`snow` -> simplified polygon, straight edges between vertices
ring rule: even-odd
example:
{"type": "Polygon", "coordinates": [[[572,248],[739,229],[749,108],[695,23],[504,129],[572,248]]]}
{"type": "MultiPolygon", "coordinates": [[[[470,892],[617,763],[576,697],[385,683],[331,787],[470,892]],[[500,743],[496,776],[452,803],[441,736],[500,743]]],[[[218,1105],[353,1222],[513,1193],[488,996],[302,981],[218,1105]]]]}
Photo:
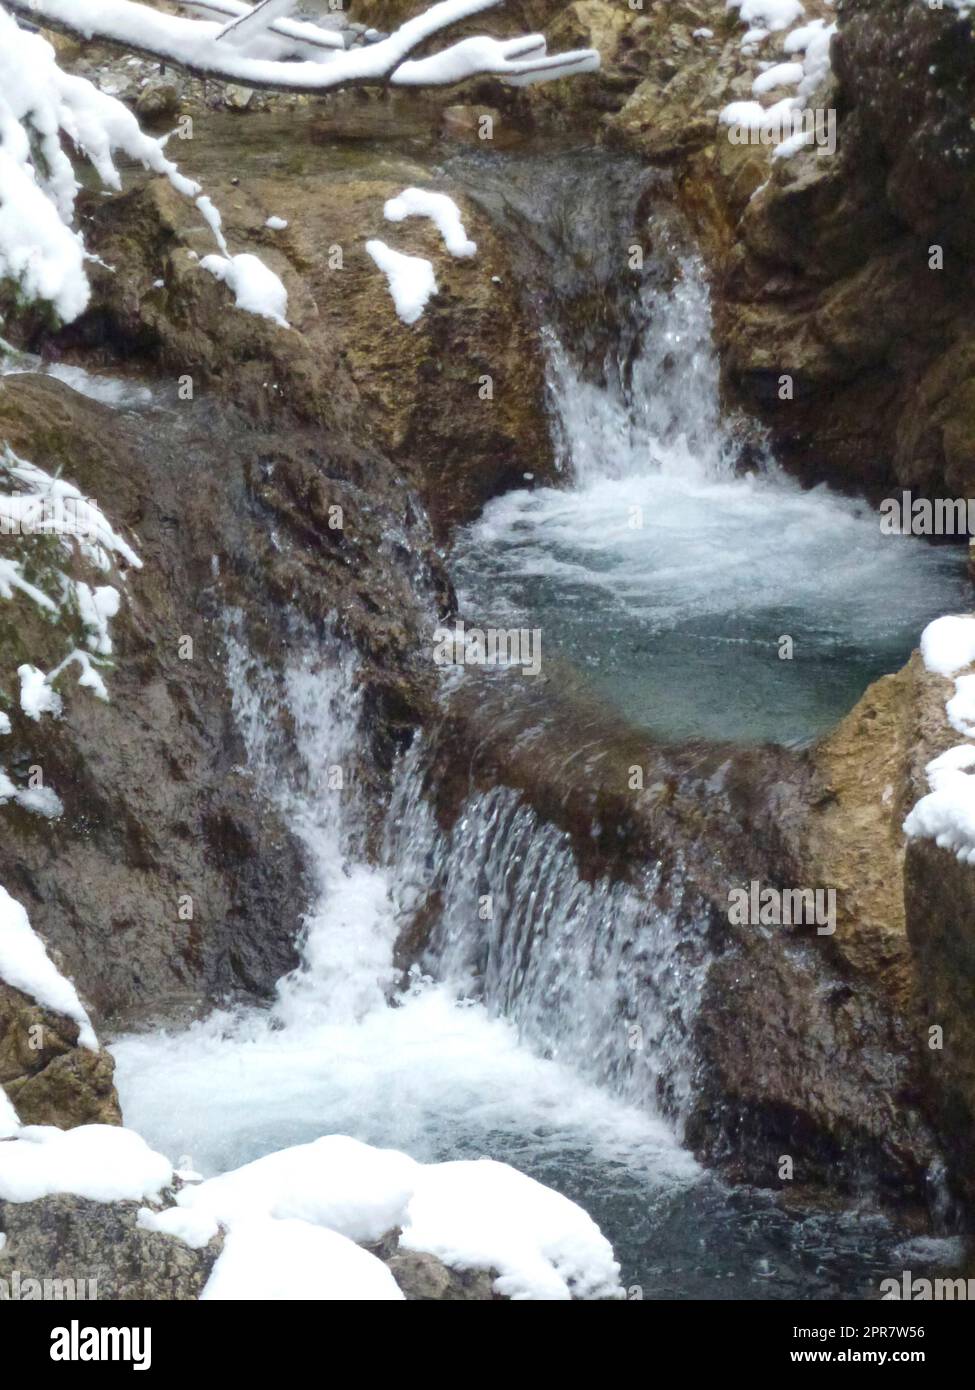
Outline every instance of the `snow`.
{"type": "Polygon", "coordinates": [[[390,222],[400,222],[411,216],[429,217],[437,227],[450,254],[458,258],[472,258],[477,253],[477,244],[467,238],[459,209],[454,201],[446,194],[410,187],[394,198],[387,200],[384,206],[384,216],[390,222]]]}
{"type": "Polygon", "coordinates": [[[92,587],[80,580],[76,585],[76,593],[81,617],[85,627],[89,630],[88,643],[99,655],[110,655],[113,649],[108,622],[118,614],[121,600],[118,590],[109,585],[92,587]]]}
{"type": "MultiPolygon", "coordinates": [[[[808,104],[830,72],[830,44],[837,25],[827,25],[823,19],[817,19],[792,29],[782,40],[783,53],[791,60],[768,65],[753,81],[752,92],[756,98],[779,88],[791,86],[796,88],[795,97],[784,98],[766,109],[759,100],[731,102],[719,114],[719,124],[757,133],[763,144],[774,143],[773,159],[789,158],[814,142],[832,154],[835,149],[835,112],[811,108],[808,104]]],[[[768,37],[768,31],[750,29],[742,41],[742,47],[751,53],[757,40],[768,37]]],[[[756,0],[753,7],[747,1],[741,8],[741,18],[766,17],[765,8],[756,0]]],[[[769,9],[767,19],[769,28],[778,32],[788,28],[803,10],[799,7],[786,24],[773,23],[769,9]]],[[[785,6],[775,12],[780,20],[788,13],[792,0],[774,0],[774,4],[785,6]]],[[[737,0],[728,0],[729,8],[737,8],[737,0]]],[[[732,131],[732,138],[742,142],[732,131]]]]}
{"type": "Polygon", "coordinates": [[[73,985],[54,966],[43,943],[32,929],[25,909],[0,885],[0,978],[13,987],[29,995],[44,1007],[70,1018],[79,1025],[79,1044],[94,1051],[98,1045],[92,1025],[73,985]]]}
{"type": "Polygon", "coordinates": [[[53,48],[41,35],[22,29],[4,7],[0,6],[0,275],[15,279],[26,298],[48,300],[65,323],[77,318],[88,305],[90,293],[85,270],[86,254],[80,237],[71,226],[79,183],[60,139],[63,132],[92,164],[105,186],[116,190],[122,185],[112,155],[118,150],[155,172],[163,174],[183,193],[192,195],[198,191],[165,156],[161,142],[143,134],[134,115],[124,105],[89,82],[59,70],[53,48]]]}
{"type": "MultiPolygon", "coordinates": [[[[7,0],[0,7],[0,278],[13,278],[27,299],[48,301],[65,323],[80,317],[90,300],[84,241],[72,224],[79,183],[66,148],[67,140],[92,164],[107,190],[122,187],[114,156],[118,151],[164,177],[195,204],[213,232],[220,254],[204,258],[202,266],[231,286],[239,308],[287,325],[287,295],[279,278],[252,253],[230,254],[216,206],[164,155],[166,140],[146,136],[134,115],[114,96],[85,79],[60,71],[53,48],[41,35],[18,26],[14,13],[38,25],[48,20],[84,38],[102,37],[196,72],[247,86],[314,92],[361,82],[416,86],[452,84],[482,73],[498,74],[516,85],[597,70],[600,58],[591,49],[550,56],[540,34],[504,39],[470,37],[415,61],[408,55],[444,28],[494,6],[500,0],[444,0],[404,23],[395,33],[367,46],[346,50],[342,39],[323,26],[290,21],[288,0],[268,0],[254,9],[235,0],[209,0],[195,8],[220,16],[219,21],[167,14],[130,0],[7,0]]],[[[465,237],[456,238],[452,227],[443,234],[459,256],[474,254],[465,237]]]]}
{"type": "Polygon", "coordinates": [[[196,200],[196,205],[210,228],[220,250],[224,257],[228,257],[230,253],[222,228],[222,216],[208,195],[201,195],[196,200]]]}
{"type": "Polygon", "coordinates": [[[17,490],[0,496],[0,523],[21,533],[56,534],[77,541],[85,559],[99,570],[110,568],[110,555],[115,555],[133,568],[141,569],[142,562],[132,548],[113,528],[99,508],[74,485],[61,478],[54,478],[42,469],[18,456],[5,446],[0,457],[0,481],[5,481],[17,490]]]}
{"type": "MultiPolygon", "coordinates": [[[[268,86],[287,91],[322,91],[352,83],[389,81],[391,85],[443,85],[482,73],[496,73],[516,83],[549,79],[598,69],[600,56],[590,49],[548,56],[544,37],[538,35],[502,40],[481,37],[463,40],[420,61],[406,61],[410,53],[442,29],[497,5],[501,0],[444,0],[406,21],[391,35],[371,45],[329,53],[318,52],[304,61],[278,61],[294,53],[294,44],[276,37],[293,23],[280,17],[272,29],[256,27],[240,46],[221,41],[226,24],[165,14],[129,0],[8,0],[10,7],[39,23],[51,18],[89,39],[97,34],[193,70],[247,86],[268,86]]],[[[316,26],[309,26],[309,38],[322,33],[316,26]]]]}
{"type": "MultiPolygon", "coordinates": [[[[291,39],[286,48],[297,56],[312,58],[321,57],[316,51],[322,49],[344,49],[344,41],[341,35],[328,30],[316,24],[305,21],[296,21],[283,17],[273,21],[270,27],[272,34],[291,39]]],[[[187,9],[224,15],[230,18],[246,15],[252,7],[241,0],[183,0],[187,9]]]]}
{"type": "Polygon", "coordinates": [[[16,561],[0,559],[0,598],[10,600],[15,590],[23,592],[41,607],[52,613],[57,611],[57,605],[42,591],[22,578],[22,565],[16,561]]]}
{"type": "Polygon", "coordinates": [[[804,70],[802,63],[791,62],[777,64],[763,72],[754,80],[752,90],[756,97],[780,87],[789,86],[796,86],[803,80],[804,70]]]}
{"type": "Polygon", "coordinates": [[[975,745],[957,745],[927,765],[926,771],[931,791],[918,802],[904,821],[903,829],[909,838],[933,839],[939,847],[951,850],[964,863],[975,864],[975,745]]]}
{"type": "Polygon", "coordinates": [[[244,1223],[227,1234],[225,1244],[201,1296],[201,1300],[257,1300],[404,1301],[404,1296],[388,1268],[375,1256],[334,1231],[293,1219],[278,1220],[257,1218],[244,1223]]]}
{"type": "MultiPolygon", "coordinates": [[[[142,1229],[175,1237],[194,1249],[203,1248],[218,1233],[219,1227],[208,1209],[195,1210],[177,1206],[161,1211],[146,1207],[140,1209],[137,1219],[138,1226],[142,1229]]],[[[183,1176],[177,1170],[176,1177],[183,1176]]]]}
{"type": "Polygon", "coordinates": [[[398,1151],[374,1148],[345,1136],[328,1136],[307,1144],[281,1150],[179,1193],[178,1204],[232,1227],[238,1220],[257,1213],[280,1218],[294,1218],[329,1228],[355,1241],[376,1241],[399,1224],[421,1165],[398,1151]]]}
{"type": "Polygon", "coordinates": [[[288,302],[287,291],[278,276],[251,253],[242,253],[231,257],[211,255],[204,257],[200,263],[201,267],[226,283],[234,294],[238,308],[272,320],[284,328],[290,327],[286,317],[288,302]]]}
{"type": "MultiPolygon", "coordinates": [[[[513,39],[501,40],[480,36],[462,40],[441,52],[419,60],[403,61],[393,74],[391,80],[394,85],[419,87],[453,85],[478,74],[502,75],[513,87],[599,70],[599,55],[592,50],[578,50],[559,55],[546,55],[546,40],[541,34],[513,39]]],[[[381,42],[368,51],[375,52],[384,46],[381,42]]]]}
{"type": "Polygon", "coordinates": [[[67,654],[58,666],[48,673],[47,680],[52,683],[71,663],[79,665],[82,673],[78,678],[78,686],[85,688],[89,688],[97,698],[107,702],[109,697],[103,680],[88,653],[77,648],[67,654]]]}
{"type": "Polygon", "coordinates": [[[62,705],[61,698],[49,683],[44,672],[26,662],[18,668],[17,673],[20,680],[20,703],[22,711],[31,719],[37,721],[45,714],[56,716],[61,713],[62,705]]]}
{"type": "Polygon", "coordinates": [[[407,324],[414,324],[422,315],[430,296],[437,292],[437,285],[431,262],[424,258],[408,255],[394,250],[381,241],[373,239],[367,242],[365,248],[379,269],[386,275],[396,311],[400,319],[407,324]]]}
{"type": "Polygon", "coordinates": [[[50,787],[14,788],[14,799],[23,809],[48,819],[59,819],[65,809],[60,799],[50,787]]]}
{"type": "Polygon", "coordinates": [[[86,1125],[64,1131],[50,1126],[27,1126],[19,1129],[15,1138],[0,1144],[0,1200],[26,1202],[63,1192],[99,1202],[153,1200],[172,1182],[172,1168],[167,1159],[152,1150],[139,1135],[118,1125],[86,1125]]]}
{"type": "MultiPolygon", "coordinates": [[[[22,536],[29,545],[30,537],[54,535],[64,552],[65,568],[52,565],[44,580],[51,592],[46,592],[24,578],[24,562],[0,557],[0,599],[9,600],[21,593],[55,619],[73,618],[76,609],[90,652],[73,646],[56,666],[46,673],[32,662],[23,662],[17,669],[20,708],[25,717],[37,723],[45,716],[59,717],[63,701],[54,684],[69,667],[79,668],[78,684],[103,701],[109,698],[105,682],[95,663],[111,655],[110,621],[117,615],[122,600],[114,585],[90,583],[73,577],[79,556],[97,571],[110,571],[113,558],[139,569],[142,563],[130,545],[117,534],[97,505],[66,480],[53,477],[5,447],[0,452],[0,481],[12,490],[0,494],[0,534],[22,536]]],[[[54,820],[64,812],[60,799],[50,787],[17,787],[0,765],[0,805],[12,799],[26,810],[54,820]]],[[[0,719],[0,734],[10,733],[10,718],[4,713],[0,719]]]]}
{"type": "Polygon", "coordinates": [[[803,102],[813,94],[830,72],[830,48],[833,35],[837,32],[837,24],[826,25],[824,21],[818,20],[798,30],[794,30],[785,40],[786,53],[803,52],[803,78],[796,93],[803,102]]]}
{"type": "Polygon", "coordinates": [[[739,9],[741,21],[754,27],[760,27],[772,32],[778,32],[790,28],[804,12],[804,6],[797,0],[727,0],[727,9],[739,9]]]}
{"type": "Polygon", "coordinates": [[[270,229],[277,231],[286,229],[289,226],[288,221],[277,216],[271,216],[266,219],[265,226],[270,229]]]}
{"type": "Polygon", "coordinates": [[[253,7],[245,10],[243,14],[230,20],[225,26],[220,35],[220,40],[235,46],[246,46],[254,37],[263,37],[263,33],[273,22],[282,18],[286,18],[295,5],[295,0],[257,0],[253,7]]]}
{"type": "MultiPolygon", "coordinates": [[[[156,173],[164,175],[182,195],[192,198],[213,233],[224,262],[208,267],[233,284],[239,307],[283,321],[287,300],[279,279],[253,255],[231,257],[214,204],[164,153],[165,140],[146,136],[134,115],[119,101],[87,80],[60,71],[53,47],[38,34],[22,29],[0,4],[0,276],[15,280],[26,299],[49,301],[63,322],[71,322],[87,309],[91,295],[86,272],[87,254],[80,234],[72,225],[79,183],[60,137],[67,136],[95,169],[106,189],[119,190],[122,183],[113,158],[117,150],[156,173]]],[[[216,32],[220,26],[175,19],[124,0],[93,5],[87,0],[72,0],[69,13],[54,0],[46,6],[48,14],[94,29],[120,15],[129,18],[136,43],[150,40],[158,23],[216,32]]],[[[39,4],[21,6],[32,18],[41,19],[39,4]]]]}
{"type": "MultiPolygon", "coordinates": [[[[932,838],[938,846],[953,851],[962,862],[975,865],[975,743],[965,743],[954,746],[927,764],[925,771],[931,792],[920,799],[904,821],[903,828],[909,838],[932,838]]],[[[951,725],[964,736],[975,737],[975,673],[959,674],[975,662],[975,618],[963,615],[946,615],[930,623],[922,634],[920,646],[922,658],[928,672],[954,679],[954,694],[946,701],[946,714],[951,725]]]]}
{"type": "Polygon", "coordinates": [[[84,267],[86,258],[81,238],[62,222],[55,207],[36,184],[31,174],[10,157],[5,146],[0,148],[0,277],[13,279],[18,285],[26,299],[48,300],[65,323],[74,320],[87,308],[90,292],[84,267]]]}
{"type": "MultiPolygon", "coordinates": [[[[14,1107],[0,1084],[0,1140],[11,1138],[20,1130],[20,1123],[14,1107]]],[[[2,1249],[2,1240],[0,1240],[0,1249],[2,1249]]]]}
{"type": "Polygon", "coordinates": [[[950,724],[958,731],[967,736],[975,736],[975,675],[970,674],[957,677],[955,684],[955,694],[945,705],[950,724]]]}
{"type": "Polygon", "coordinates": [[[348,1242],[372,1242],[401,1227],[401,1248],[432,1253],[453,1268],[497,1271],[496,1291],[517,1300],[620,1297],[619,1270],[608,1242],[588,1215],[571,1201],[507,1165],[487,1159],[423,1164],[396,1150],[374,1148],[349,1137],[334,1135],[279,1151],[179,1192],[174,1210],[139,1215],[147,1229],[164,1230],[197,1246],[207,1243],[222,1224],[231,1231],[211,1297],[263,1297],[312,1296],[286,1293],[245,1294],[257,1266],[263,1265],[267,1288],[301,1289],[307,1276],[294,1274],[302,1266],[301,1241],[309,1239],[309,1258],[317,1246],[300,1231],[325,1231],[345,1244],[321,1245],[322,1258],[341,1259],[348,1242]],[[279,1253],[285,1256],[295,1241],[294,1269],[285,1273],[272,1266],[279,1253]]]}
{"type": "Polygon", "coordinates": [[[766,109],[757,101],[739,101],[728,104],[720,113],[719,118],[720,123],[730,126],[739,125],[748,129],[760,130],[765,123],[766,109]]]}
{"type": "Polygon", "coordinates": [[[487,1159],[430,1164],[422,1168],[404,1218],[401,1247],[433,1254],[454,1269],[496,1269],[495,1291],[515,1300],[568,1300],[574,1295],[583,1298],[621,1298],[618,1267],[611,1246],[588,1215],[573,1202],[506,1164],[487,1159]]]}
{"type": "Polygon", "coordinates": [[[926,627],[921,637],[920,648],[925,667],[930,671],[945,676],[950,676],[975,662],[975,618],[962,615],[947,615],[935,620],[926,627]]]}
{"type": "Polygon", "coordinates": [[[8,801],[13,800],[26,811],[56,820],[63,812],[63,805],[52,789],[45,787],[19,787],[10,780],[2,766],[0,766],[0,807],[8,801]]]}

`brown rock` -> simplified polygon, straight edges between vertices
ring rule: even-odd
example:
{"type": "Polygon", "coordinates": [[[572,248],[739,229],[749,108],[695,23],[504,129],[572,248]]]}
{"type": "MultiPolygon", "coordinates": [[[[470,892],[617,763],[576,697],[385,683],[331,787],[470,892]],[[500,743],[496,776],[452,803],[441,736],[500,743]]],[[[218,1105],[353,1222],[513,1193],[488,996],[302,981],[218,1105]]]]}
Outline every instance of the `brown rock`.
{"type": "Polygon", "coordinates": [[[404,1251],[393,1255],[385,1262],[406,1296],[407,1301],[491,1301],[500,1297],[493,1292],[494,1275],[487,1271],[461,1271],[450,1269],[434,1256],[420,1252],[404,1251]]]}
{"type": "Polygon", "coordinates": [[[69,1128],[84,1124],[120,1124],[121,1116],[113,1081],[114,1061],[104,1049],[94,1051],[78,1044],[79,1027],[74,1021],[45,1009],[30,997],[0,980],[0,1082],[24,1124],[41,1124],[69,1128]]]}
{"type": "MultiPolygon", "coordinates": [[[[199,178],[225,214],[224,229],[233,251],[255,250],[286,283],[292,332],[235,308],[229,290],[200,268],[197,258],[215,249],[195,207],[160,180],[111,203],[93,203],[92,244],[117,271],[99,278],[92,310],[63,335],[63,341],[135,352],[174,376],[185,374],[240,404],[255,418],[317,423],[382,449],[415,484],[441,540],[453,525],[470,520],[492,496],[523,483],[526,472],[542,483],[554,478],[554,461],[545,421],[541,349],[536,329],[518,295],[503,239],[473,201],[421,164],[363,153],[340,167],[316,150],[313,125],[306,123],[301,173],[266,170],[257,152],[253,171],[241,163],[236,121],[214,117],[212,134],[198,120],[196,138],[181,152],[183,172],[199,178]],[[453,259],[430,220],[416,217],[396,225],[383,219],[383,203],[411,184],[432,185],[455,196],[479,253],[472,259],[453,259]],[[439,290],[418,322],[407,326],[397,318],[385,278],[364,249],[370,236],[432,262],[439,290]],[[234,140],[233,169],[242,177],[239,189],[228,184],[225,141],[234,140]],[[286,232],[270,232],[264,224],[271,212],[289,222],[286,232]]],[[[297,137],[294,116],[283,124],[281,160],[297,137]]]]}
{"type": "Polygon", "coordinates": [[[27,1279],[64,1281],[60,1294],[49,1294],[44,1297],[83,1298],[87,1300],[160,1301],[198,1299],[223,1245],[222,1235],[216,1237],[205,1247],[196,1251],[175,1237],[137,1227],[138,1202],[102,1203],[67,1195],[56,1195],[24,1203],[0,1202],[0,1227],[8,1237],[0,1256],[0,1290],[12,1289],[15,1270],[19,1276],[21,1291],[27,1279]]]}

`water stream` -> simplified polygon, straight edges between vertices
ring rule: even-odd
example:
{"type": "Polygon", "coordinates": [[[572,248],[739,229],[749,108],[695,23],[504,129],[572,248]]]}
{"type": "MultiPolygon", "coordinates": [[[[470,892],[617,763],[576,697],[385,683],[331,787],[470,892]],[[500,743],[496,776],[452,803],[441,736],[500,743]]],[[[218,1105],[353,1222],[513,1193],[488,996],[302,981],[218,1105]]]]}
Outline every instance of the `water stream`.
{"type": "MultiPolygon", "coordinates": [[[[784,475],[767,452],[722,412],[705,271],[675,213],[659,203],[630,236],[618,198],[634,198],[647,173],[635,168],[614,200],[597,165],[575,155],[555,162],[531,182],[532,198],[517,201],[517,219],[530,225],[529,242],[545,245],[545,230],[557,227],[559,240],[544,249],[577,267],[615,303],[617,321],[606,345],[571,316],[579,285],[543,296],[554,430],[562,468],[573,486],[511,492],[491,504],[457,544],[456,570],[465,608],[486,623],[541,629],[542,648],[565,655],[627,718],[666,739],[709,738],[801,744],[827,731],[850,709],[871,681],[901,666],[931,618],[969,604],[963,552],[907,537],[882,535],[878,509],[820,486],[808,491],[784,475]],[[653,247],[640,275],[624,274],[629,249],[645,240],[653,247]]],[[[467,174],[472,186],[511,180],[511,162],[481,158],[467,174]]]]}
{"type": "MultiPolygon", "coordinates": [[[[422,791],[422,741],[400,763],[383,853],[368,860],[352,768],[362,720],[352,655],[340,643],[296,631],[290,668],[276,673],[251,655],[241,614],[227,613],[228,677],[252,775],[304,842],[318,891],[306,914],[301,967],[280,981],[273,1007],[223,1009],[179,1032],[126,1035],[113,1044],[125,1119],[159,1149],[210,1174],[324,1133],[343,1133],[429,1159],[486,1155],[510,1162],[582,1203],[614,1243],[625,1285],[649,1297],[869,1297],[889,1271],[951,1260],[950,1244],[906,1245],[912,1232],[863,1203],[811,1206],[749,1188],[732,1189],[702,1170],[680,1145],[681,1116],[692,1082],[682,1049],[705,967],[701,953],[679,949],[673,910],[655,905],[652,866],[641,883],[582,882],[567,840],[502,788],[469,797],[448,836],[438,832],[422,791]],[[435,893],[440,908],[424,969],[400,992],[392,952],[401,926],[435,893]],[[654,1103],[662,1085],[671,1099],[666,1121],[654,1103]],[[479,912],[487,882],[494,893],[489,921],[479,912]]],[[[662,734],[801,740],[836,720],[872,676],[902,661],[923,622],[961,593],[959,558],[910,542],[883,541],[864,505],[796,487],[768,465],[746,478],[735,475],[735,441],[719,410],[706,286],[693,255],[678,255],[678,277],[648,284],[625,321],[628,340],[595,365],[592,351],[575,354],[550,318],[550,388],[568,487],[509,495],[493,504],[458,546],[465,609],[535,625],[629,716],[662,734]],[[783,632],[796,639],[796,662],[778,662],[775,643],[783,632]]]]}
{"type": "Polygon", "coordinates": [[[311,643],[282,678],[260,665],[235,635],[230,617],[231,677],[252,771],[288,815],[318,875],[320,896],[307,916],[302,968],[281,980],[273,1008],[221,1010],[181,1032],[129,1035],[113,1045],[125,1119],[154,1145],[210,1174],[327,1132],[345,1133],[425,1159],[490,1156],[510,1162],[582,1203],[613,1240],[626,1285],[650,1297],[837,1297],[869,1292],[890,1268],[894,1249],[909,1233],[866,1206],[839,1212],[788,1207],[760,1190],[730,1189],[696,1165],[650,1102],[654,1070],[675,1037],[674,1004],[693,1008],[695,981],[676,971],[668,922],[635,890],[579,883],[569,849],[499,793],[476,799],[459,819],[453,838],[434,849],[410,765],[402,769],[400,810],[414,808],[409,832],[391,835],[384,862],[373,867],[360,856],[355,790],[332,786],[335,768],[348,766],[359,714],[349,658],[339,648],[311,643]],[[467,953],[478,854],[506,863],[509,896],[495,920],[505,924],[508,945],[497,950],[484,995],[470,999],[467,953]],[[390,998],[397,929],[434,876],[445,886],[439,979],[416,975],[408,991],[390,998]],[[656,972],[657,989],[629,996],[644,1031],[642,1051],[633,1054],[617,1011],[618,992],[656,972]],[[529,918],[549,922],[518,970],[511,968],[519,931],[529,918]],[[299,758],[284,761],[275,713],[283,700],[293,718],[299,758]],[[621,971],[621,944],[639,935],[642,953],[621,971]]]}

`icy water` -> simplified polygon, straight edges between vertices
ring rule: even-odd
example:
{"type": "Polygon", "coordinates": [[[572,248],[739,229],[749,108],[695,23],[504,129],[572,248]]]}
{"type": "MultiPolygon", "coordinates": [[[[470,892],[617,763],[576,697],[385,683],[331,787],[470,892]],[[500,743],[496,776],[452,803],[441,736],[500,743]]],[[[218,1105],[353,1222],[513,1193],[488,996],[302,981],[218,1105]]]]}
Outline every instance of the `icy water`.
{"type": "MultiPolygon", "coordinates": [[[[754,1187],[730,1188],[701,1169],[681,1145],[681,1122],[692,1082],[683,1057],[704,968],[680,950],[674,912],[656,907],[651,873],[642,886],[581,882],[566,843],[503,790],[470,796],[449,836],[439,834],[424,800],[418,751],[401,765],[383,854],[366,859],[354,793],[330,790],[325,770],[353,758],[361,722],[352,657],[335,643],[296,638],[291,669],[276,676],[250,654],[239,615],[228,614],[229,678],[252,773],[304,842],[319,890],[307,913],[301,968],[281,981],[272,1008],[218,1012],[180,1032],[128,1035],[113,1044],[125,1119],[159,1149],[211,1175],[320,1134],[344,1133],[427,1160],[485,1156],[506,1161],[580,1202],[614,1244],[625,1288],[646,1298],[873,1298],[885,1276],[950,1269],[960,1252],[878,1213],[868,1201],[826,1204],[754,1187]],[[440,910],[427,963],[405,994],[396,993],[395,938],[436,886],[440,910]],[[473,919],[481,871],[504,885],[496,929],[485,944],[473,919]],[[662,1078],[675,1101],[673,1118],[658,1116],[653,1097],[662,1078]],[[643,1042],[636,1052],[627,1043],[635,1024],[643,1042]]],[[[576,342],[555,307],[548,319],[550,397],[566,485],[500,498],[459,542],[455,557],[466,615],[542,627],[544,648],[570,657],[623,714],[662,735],[803,741],[836,721],[874,676],[901,664],[927,619],[964,601],[959,555],[880,536],[875,513],[824,491],[804,493],[766,462],[740,477],[733,434],[720,412],[706,285],[694,256],[676,251],[673,276],[656,276],[635,294],[625,316],[626,343],[576,342]],[[793,638],[794,660],[779,661],[780,637],[793,638]]],[[[490,202],[509,205],[511,227],[551,258],[550,280],[577,283],[616,254],[605,246],[617,210],[587,163],[574,157],[505,168],[497,158],[460,161],[490,202]]]]}
{"type": "MultiPolygon", "coordinates": [[[[708,288],[698,256],[682,248],[672,214],[649,212],[644,234],[658,249],[621,313],[615,336],[593,362],[592,342],[566,317],[557,295],[546,301],[551,409],[566,487],[509,493],[491,504],[457,544],[457,567],[465,608],[483,622],[540,629],[542,648],[568,658],[628,719],[666,739],[707,738],[800,744],[828,730],[851,708],[871,681],[902,666],[930,619],[971,604],[963,547],[935,548],[920,539],[881,535],[879,510],[821,487],[805,491],[752,445],[746,465],[741,443],[721,409],[708,288]]],[[[554,225],[573,264],[591,265],[592,289],[612,291],[611,249],[595,254],[590,243],[605,234],[595,202],[606,195],[599,173],[583,156],[540,173],[533,205],[518,214],[554,225]]],[[[617,234],[616,261],[622,264],[633,237],[617,234]]],[[[476,165],[498,180],[498,159],[476,165]]]]}
{"type": "MultiPolygon", "coordinates": [[[[550,829],[533,826],[504,792],[472,797],[450,839],[434,841],[415,767],[406,760],[382,863],[366,864],[357,845],[355,801],[328,789],[326,769],[348,759],[360,718],[352,662],[339,651],[310,644],[280,681],[230,635],[231,671],[239,719],[257,781],[278,799],[317,871],[319,895],[308,915],[302,967],[281,981],[273,1008],[218,1012],[179,1033],[130,1035],[113,1043],[125,1120],[159,1150],[210,1175],[322,1134],[343,1133],[429,1161],[486,1156],[506,1161],[582,1204],[612,1241],[626,1288],[645,1298],[875,1298],[880,1279],[905,1267],[903,1246],[913,1233],[864,1206],[823,1209],[748,1188],[730,1189],[702,1170],[680,1144],[677,1127],[654,1113],[652,1082],[662,1067],[672,1071],[685,1015],[693,1013],[698,975],[676,968],[671,918],[633,888],[577,880],[569,853],[550,829]],[[501,942],[480,1000],[467,997],[474,857],[511,866],[498,928],[521,960],[516,971],[501,942]],[[393,995],[392,945],[410,910],[428,889],[432,873],[445,884],[436,979],[417,975],[405,995],[393,995]],[[284,764],[272,712],[285,704],[300,754],[284,764]],[[646,1048],[627,1065],[626,1038],[629,1018],[639,1018],[646,1048]],[[527,953],[520,933],[532,921],[540,926],[527,953]]],[[[951,1242],[915,1248],[908,1266],[917,1273],[958,1259],[951,1242]]]]}

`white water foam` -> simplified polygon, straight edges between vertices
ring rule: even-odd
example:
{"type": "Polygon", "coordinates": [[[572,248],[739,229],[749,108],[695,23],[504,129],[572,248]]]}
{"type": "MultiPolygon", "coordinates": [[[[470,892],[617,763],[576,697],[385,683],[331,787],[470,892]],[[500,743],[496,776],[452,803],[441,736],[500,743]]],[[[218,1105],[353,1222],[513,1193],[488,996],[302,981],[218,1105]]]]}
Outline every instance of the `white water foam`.
{"type": "MultiPolygon", "coordinates": [[[[571,1151],[652,1176],[657,1185],[697,1181],[698,1169],[663,1122],[602,1090],[559,1061],[540,1057],[520,1040],[516,1026],[465,998],[462,983],[415,978],[408,993],[392,998],[393,946],[403,908],[401,886],[422,876],[421,864],[399,862],[380,869],[364,864],[356,849],[354,790],[331,786],[336,766],[349,774],[359,723],[353,670],[347,658],[309,646],[279,681],[250,657],[239,641],[230,640],[231,670],[237,713],[257,784],[272,793],[309,852],[319,894],[306,922],[300,968],[280,981],[273,1008],[218,1011],[180,1033],[129,1035],[113,1044],[125,1121],[165,1153],[186,1155],[205,1175],[226,1170],[275,1149],[328,1133],[342,1133],[406,1151],[420,1160],[484,1155],[537,1169],[571,1151]],[[293,722],[296,758],[286,764],[275,713],[280,700],[293,722]]],[[[421,842],[411,836],[401,846],[407,856],[421,853],[421,842]]]]}
{"type": "Polygon", "coordinates": [[[569,488],[511,492],[493,501],[457,546],[464,609],[507,626],[541,627],[543,653],[557,648],[593,677],[630,718],[666,736],[798,740],[826,730],[849,708],[870,680],[901,663],[930,617],[963,601],[965,581],[962,554],[909,537],[882,536],[878,511],[821,486],[806,491],[760,455],[746,476],[735,474],[736,440],[722,414],[708,289],[700,261],[684,255],[676,282],[663,286],[651,279],[636,305],[622,347],[604,363],[603,380],[592,381],[551,331],[549,376],[562,469],[574,481],[569,488]],[[780,638],[792,638],[794,658],[780,660],[780,638]]]}

